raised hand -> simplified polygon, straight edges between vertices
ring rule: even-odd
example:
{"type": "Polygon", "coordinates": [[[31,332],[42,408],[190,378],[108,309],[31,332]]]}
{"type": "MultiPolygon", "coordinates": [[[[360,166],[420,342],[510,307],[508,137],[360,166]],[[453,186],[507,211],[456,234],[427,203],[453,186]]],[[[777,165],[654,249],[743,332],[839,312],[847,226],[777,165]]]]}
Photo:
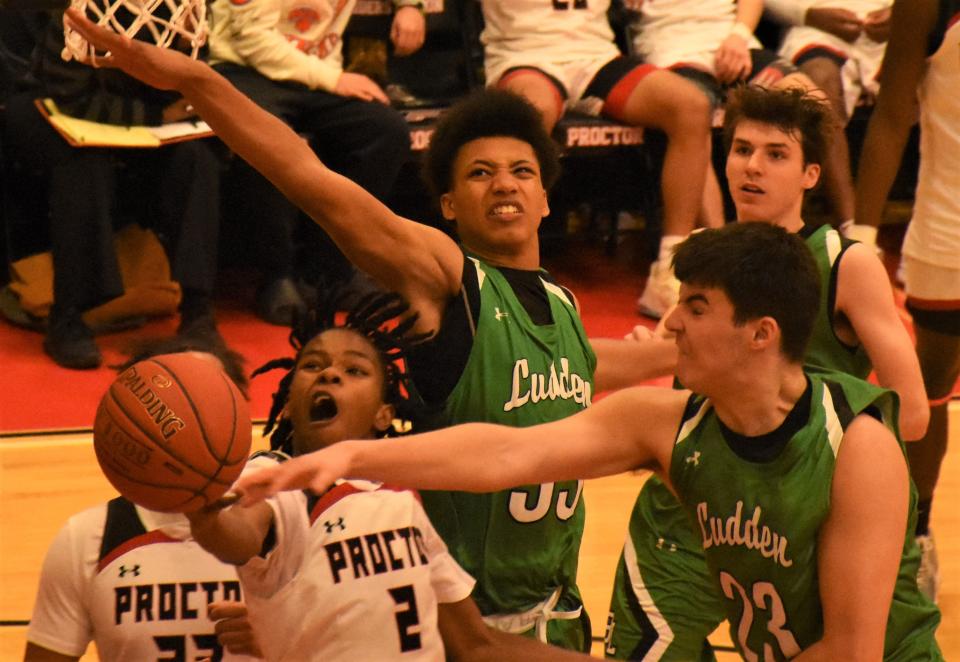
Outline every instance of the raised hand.
{"type": "Polygon", "coordinates": [[[83,61],[91,66],[117,68],[153,87],[160,89],[179,89],[189,78],[192,72],[205,65],[173,49],[164,49],[127,37],[95,24],[88,19],[77,9],[71,8],[64,13],[64,23],[81,35],[100,51],[108,53],[104,56],[87,57],[83,61]]]}

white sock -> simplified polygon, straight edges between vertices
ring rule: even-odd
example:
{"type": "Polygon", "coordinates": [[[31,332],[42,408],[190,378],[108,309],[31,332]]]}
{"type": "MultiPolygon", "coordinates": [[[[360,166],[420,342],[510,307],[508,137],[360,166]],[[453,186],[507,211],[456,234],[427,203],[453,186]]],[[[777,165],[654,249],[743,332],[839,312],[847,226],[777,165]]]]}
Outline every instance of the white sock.
{"type": "Polygon", "coordinates": [[[661,239],[657,261],[669,263],[672,259],[674,250],[677,245],[686,239],[686,237],[682,235],[664,235],[661,239]]]}

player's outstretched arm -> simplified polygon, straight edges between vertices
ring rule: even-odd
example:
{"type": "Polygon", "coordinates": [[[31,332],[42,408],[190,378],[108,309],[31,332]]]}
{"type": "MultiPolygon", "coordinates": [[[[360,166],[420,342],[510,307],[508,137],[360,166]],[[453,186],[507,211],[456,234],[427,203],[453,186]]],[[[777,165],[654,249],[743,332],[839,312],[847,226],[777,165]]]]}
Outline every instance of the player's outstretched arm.
{"type": "Polygon", "coordinates": [[[241,566],[261,552],[263,544],[273,519],[273,511],[266,503],[260,503],[251,508],[242,508],[235,506],[222,507],[218,502],[210,506],[186,514],[191,526],[191,535],[205,549],[223,562],[241,566]]]}
{"type": "Polygon", "coordinates": [[[688,393],[653,387],[637,387],[619,391],[576,415],[555,422],[523,428],[480,423],[461,425],[398,439],[346,441],[263,470],[242,476],[235,486],[246,506],[281,491],[307,488],[320,493],[339,477],[364,478],[412,488],[490,492],[520,485],[605,476],[644,466],[666,475],[671,451],[688,393]]]}
{"type": "Polygon", "coordinates": [[[499,632],[487,626],[482,619],[480,611],[471,597],[455,603],[442,603],[438,605],[438,624],[444,643],[447,659],[456,662],[499,662],[503,660],[523,660],[527,662],[572,662],[593,659],[588,656],[569,651],[518,635],[499,632]]]}
{"type": "Polygon", "coordinates": [[[886,626],[906,533],[909,502],[909,477],[905,458],[895,438],[885,426],[869,415],[861,414],[847,427],[838,453],[831,491],[831,509],[818,540],[819,589],[823,608],[824,632],[822,640],[804,651],[796,660],[806,662],[813,660],[882,660],[886,626]]]}
{"type": "Polygon", "coordinates": [[[597,358],[597,365],[594,375],[595,388],[596,392],[618,389],[636,385],[647,380],[672,374],[675,368],[677,359],[677,349],[675,341],[652,333],[649,338],[639,338],[628,340],[606,339],[589,339],[597,358]]]}
{"type": "Polygon", "coordinates": [[[420,315],[420,328],[433,329],[450,296],[459,292],[463,258],[457,245],[439,230],[401,219],[361,187],[323,166],[307,143],[281,121],[250,100],[208,66],[170,49],[161,49],[96,26],[71,8],[64,19],[100,51],[109,51],[111,56],[97,59],[94,65],[116,67],[156,88],[178,90],[230,148],[270,180],[285,195],[319,223],[351,261],[379,281],[402,294],[420,315]]]}
{"type": "Polygon", "coordinates": [[[912,341],[897,311],[893,295],[885,269],[873,249],[864,245],[854,245],[842,255],[838,276],[837,307],[848,319],[872,362],[880,384],[897,392],[900,398],[900,433],[905,440],[918,440],[925,435],[929,419],[929,406],[917,356],[912,341]]]}
{"type": "Polygon", "coordinates": [[[857,224],[879,226],[890,189],[895,178],[911,127],[917,118],[916,92],[917,82],[922,78],[925,64],[927,39],[937,20],[937,0],[896,0],[893,9],[891,34],[881,68],[881,85],[876,105],[871,116],[863,146],[856,181],[856,204],[855,219],[857,224]]]}

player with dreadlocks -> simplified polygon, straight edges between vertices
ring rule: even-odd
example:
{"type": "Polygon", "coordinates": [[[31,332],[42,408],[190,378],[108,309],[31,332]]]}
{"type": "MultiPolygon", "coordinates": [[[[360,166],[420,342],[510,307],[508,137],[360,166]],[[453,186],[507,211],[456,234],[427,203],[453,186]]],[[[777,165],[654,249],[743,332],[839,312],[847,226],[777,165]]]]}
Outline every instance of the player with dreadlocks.
{"type": "MultiPolygon", "coordinates": [[[[289,492],[252,507],[209,508],[189,515],[194,538],[222,561],[237,565],[253,629],[268,660],[338,660],[403,658],[413,660],[461,659],[468,651],[492,659],[585,659],[579,655],[488,629],[471,597],[474,580],[455,562],[424,513],[417,494],[366,481],[343,480],[322,494],[289,492]]],[[[409,333],[417,320],[399,294],[368,296],[338,325],[332,307],[323,304],[295,326],[289,338],[297,356],[271,361],[253,374],[280,368],[288,369],[275,395],[265,431],[271,433],[271,451],[253,457],[246,471],[283,461],[287,454],[300,455],[353,438],[370,439],[388,434],[398,410],[408,404],[400,385],[411,392],[400,362],[410,345],[427,337],[409,333]]]]}

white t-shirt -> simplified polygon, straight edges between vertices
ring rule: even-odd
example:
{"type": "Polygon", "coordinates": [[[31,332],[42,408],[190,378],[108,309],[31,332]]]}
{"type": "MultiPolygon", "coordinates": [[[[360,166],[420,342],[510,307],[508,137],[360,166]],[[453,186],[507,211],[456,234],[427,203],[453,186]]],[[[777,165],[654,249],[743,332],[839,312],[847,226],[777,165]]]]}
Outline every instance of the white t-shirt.
{"type": "Polygon", "coordinates": [[[312,89],[334,90],[342,71],[342,35],[357,0],[215,0],[211,7],[210,59],[213,63],[230,62],[254,68],[262,75],[273,80],[299,82],[312,89]]]}
{"type": "MultiPolygon", "coordinates": [[[[108,504],[102,504],[72,516],[56,536],[45,557],[27,640],[47,649],[69,656],[83,656],[90,641],[95,641],[101,660],[135,660],[139,662],[176,659],[196,660],[219,651],[212,622],[207,618],[207,605],[214,600],[241,600],[241,591],[235,567],[221,563],[190,538],[189,524],[184,516],[149,512],[119,498],[111,502],[108,524],[108,504]]],[[[245,656],[232,656],[224,650],[222,660],[254,660],[245,656]]]]}
{"type": "MultiPolygon", "coordinates": [[[[437,624],[437,604],[465,600],[473,590],[474,580],[454,561],[428,519],[415,493],[364,481],[340,481],[323,496],[308,498],[304,492],[283,492],[267,501],[274,510],[276,543],[264,558],[256,557],[238,569],[255,631],[268,659],[296,662],[400,659],[444,661],[444,650],[437,624]]],[[[270,458],[257,458],[247,470],[270,458]]]]}

